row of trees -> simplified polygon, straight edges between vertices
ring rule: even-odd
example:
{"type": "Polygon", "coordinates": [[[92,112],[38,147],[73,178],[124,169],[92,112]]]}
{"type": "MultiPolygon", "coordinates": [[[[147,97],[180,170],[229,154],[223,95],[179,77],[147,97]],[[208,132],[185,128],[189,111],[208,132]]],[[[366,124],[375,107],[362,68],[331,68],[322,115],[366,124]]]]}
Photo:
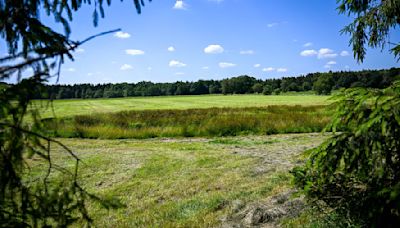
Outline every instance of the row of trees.
{"type": "Polygon", "coordinates": [[[310,73],[305,76],[293,77],[287,77],[280,79],[273,79],[261,80],[245,75],[222,80],[201,80],[193,82],[155,83],[145,81],[137,83],[99,84],[95,85],[91,84],[61,85],[44,85],[43,93],[37,93],[35,99],[44,99],[51,98],[55,99],[88,98],[111,98],[141,96],[189,95],[212,94],[243,94],[256,93],[268,95],[291,91],[299,92],[312,90],[319,94],[328,94],[333,90],[341,88],[352,88],[356,87],[371,88],[385,88],[391,85],[394,80],[400,76],[400,68],[393,68],[386,70],[365,70],[356,72],[342,71],[338,72],[316,73],[310,73]]]}

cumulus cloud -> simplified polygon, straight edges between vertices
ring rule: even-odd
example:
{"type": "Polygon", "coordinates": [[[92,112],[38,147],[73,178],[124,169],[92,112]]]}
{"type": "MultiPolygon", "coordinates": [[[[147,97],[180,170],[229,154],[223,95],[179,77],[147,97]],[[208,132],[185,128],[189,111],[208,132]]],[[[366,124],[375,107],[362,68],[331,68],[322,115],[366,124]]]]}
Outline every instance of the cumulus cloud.
{"type": "Polygon", "coordinates": [[[258,68],[262,65],[260,64],[254,64],[255,69],[256,68],[258,68]]]}
{"type": "Polygon", "coordinates": [[[208,45],[204,50],[205,53],[208,54],[219,54],[224,52],[224,48],[220,45],[216,44],[211,44],[213,45],[208,45]]]}
{"type": "Polygon", "coordinates": [[[340,54],[342,57],[349,56],[350,55],[348,51],[342,51],[340,54]]]}
{"type": "Polygon", "coordinates": [[[280,73],[285,72],[286,72],[289,70],[286,68],[279,68],[278,67],[277,72],[282,72],[280,73]]]}
{"type": "Polygon", "coordinates": [[[335,61],[330,61],[328,62],[324,65],[325,66],[323,67],[328,69],[332,67],[332,66],[337,64],[337,62],[335,61]]]}
{"type": "Polygon", "coordinates": [[[254,54],[254,51],[252,50],[244,50],[239,52],[241,53],[239,54],[246,55],[250,55],[254,54]]]}
{"type": "Polygon", "coordinates": [[[181,0],[177,0],[175,3],[174,7],[172,8],[175,9],[179,10],[183,10],[187,9],[187,4],[183,2],[185,1],[181,0]]]}
{"type": "Polygon", "coordinates": [[[300,55],[306,57],[313,56],[317,56],[318,59],[330,58],[334,58],[338,56],[339,55],[332,50],[328,48],[322,48],[318,51],[312,49],[308,50],[301,51],[300,55]]]}
{"type": "Polygon", "coordinates": [[[227,68],[236,66],[236,64],[227,62],[220,62],[219,65],[220,68],[227,68]]]}
{"type": "Polygon", "coordinates": [[[176,60],[172,60],[169,62],[169,66],[172,67],[185,67],[186,65],[186,64],[176,60]]]}
{"type": "Polygon", "coordinates": [[[185,75],[185,73],[183,72],[176,72],[175,75],[185,75]]]}
{"type": "Polygon", "coordinates": [[[306,47],[309,47],[313,45],[313,43],[311,42],[307,42],[309,43],[306,43],[302,46],[306,47]]]}
{"type": "Polygon", "coordinates": [[[77,70],[74,68],[68,68],[67,71],[70,72],[75,72],[77,70]]]}
{"type": "Polygon", "coordinates": [[[273,22],[275,23],[271,23],[267,24],[267,27],[270,28],[277,26],[279,23],[273,22]]]}
{"type": "Polygon", "coordinates": [[[116,37],[122,39],[126,39],[130,37],[131,36],[130,34],[126,32],[119,31],[115,33],[114,32],[114,37],[116,37]]]}
{"type": "Polygon", "coordinates": [[[305,50],[300,53],[300,55],[306,57],[318,55],[318,52],[314,50],[310,49],[312,50],[305,50]]]}
{"type": "Polygon", "coordinates": [[[78,48],[74,51],[77,53],[83,53],[85,50],[82,48],[78,48]]]}
{"type": "Polygon", "coordinates": [[[321,48],[318,53],[318,58],[320,59],[329,58],[333,58],[337,57],[337,54],[332,50],[328,48],[321,48]]]}
{"type": "Polygon", "coordinates": [[[275,70],[275,68],[271,67],[267,67],[269,68],[263,68],[262,71],[265,72],[271,72],[275,70]]]}
{"type": "Polygon", "coordinates": [[[126,71],[124,70],[130,70],[134,68],[130,65],[128,64],[123,64],[120,68],[120,70],[126,71]]]}
{"type": "Polygon", "coordinates": [[[131,55],[135,55],[133,56],[138,55],[144,55],[145,53],[144,51],[135,49],[128,49],[124,51],[127,53],[125,54],[131,55]]]}
{"type": "Polygon", "coordinates": [[[167,50],[170,52],[174,52],[175,50],[176,49],[172,46],[170,46],[170,48],[169,46],[167,50]]]}
{"type": "Polygon", "coordinates": [[[207,66],[202,67],[203,70],[208,70],[210,68],[207,66]]]}

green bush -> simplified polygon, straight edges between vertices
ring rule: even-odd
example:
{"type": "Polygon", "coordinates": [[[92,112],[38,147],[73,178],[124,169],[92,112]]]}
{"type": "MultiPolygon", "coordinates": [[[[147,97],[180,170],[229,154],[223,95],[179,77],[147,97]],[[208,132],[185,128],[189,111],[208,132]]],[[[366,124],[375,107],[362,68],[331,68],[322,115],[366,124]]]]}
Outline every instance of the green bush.
{"type": "Polygon", "coordinates": [[[318,148],[312,151],[306,164],[302,167],[298,167],[293,170],[296,185],[303,189],[309,197],[321,200],[344,216],[354,221],[362,221],[370,226],[389,227],[400,225],[400,80],[392,86],[384,90],[354,89],[344,90],[337,96],[338,100],[336,104],[337,110],[336,115],[328,128],[334,132],[338,129],[341,130],[318,148]]]}

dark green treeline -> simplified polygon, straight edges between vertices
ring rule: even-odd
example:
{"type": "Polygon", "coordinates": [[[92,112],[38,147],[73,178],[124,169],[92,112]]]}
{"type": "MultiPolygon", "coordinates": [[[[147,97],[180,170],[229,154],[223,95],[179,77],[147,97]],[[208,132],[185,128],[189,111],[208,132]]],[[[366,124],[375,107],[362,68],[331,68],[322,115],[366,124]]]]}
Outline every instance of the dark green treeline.
{"type": "Polygon", "coordinates": [[[318,94],[328,94],[333,90],[344,88],[358,87],[381,88],[388,87],[395,79],[400,77],[400,68],[392,68],[387,70],[365,70],[356,72],[342,71],[338,72],[316,73],[310,73],[305,76],[291,77],[286,77],[279,79],[273,79],[261,80],[246,75],[220,80],[201,80],[194,82],[154,83],[145,81],[137,83],[99,84],[53,85],[44,85],[43,92],[37,93],[35,99],[46,99],[50,98],[57,99],[62,99],[81,98],[85,99],[92,98],[112,98],[123,97],[146,96],[185,95],[218,94],[243,94],[258,93],[268,95],[291,91],[299,92],[306,91],[314,91],[318,94]]]}

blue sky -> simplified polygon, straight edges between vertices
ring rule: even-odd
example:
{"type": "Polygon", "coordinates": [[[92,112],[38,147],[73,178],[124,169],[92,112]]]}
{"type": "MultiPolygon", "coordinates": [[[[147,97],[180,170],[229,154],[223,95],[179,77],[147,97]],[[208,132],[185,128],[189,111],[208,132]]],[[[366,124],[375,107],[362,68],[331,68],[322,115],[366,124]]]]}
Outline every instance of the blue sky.
{"type": "MultiPolygon", "coordinates": [[[[76,60],[64,64],[60,83],[93,83],[150,81],[156,82],[193,81],[200,79],[219,79],[246,74],[262,79],[287,76],[295,76],[311,72],[389,68],[399,66],[394,57],[387,50],[368,50],[365,62],[359,65],[353,58],[349,45],[349,35],[340,35],[340,30],[352,20],[345,15],[338,15],[336,0],[309,0],[305,1],[291,0],[156,0],[146,4],[141,15],[136,14],[132,1],[114,1],[110,7],[105,7],[106,18],[99,20],[99,27],[93,27],[92,16],[93,6],[85,6],[74,15],[71,38],[81,40],[91,35],[112,29],[121,28],[122,32],[97,38],[86,44],[75,54],[76,60]]],[[[391,42],[400,42],[400,33],[392,32],[391,42]]],[[[59,29],[49,18],[43,19],[54,28],[59,29]]]]}

